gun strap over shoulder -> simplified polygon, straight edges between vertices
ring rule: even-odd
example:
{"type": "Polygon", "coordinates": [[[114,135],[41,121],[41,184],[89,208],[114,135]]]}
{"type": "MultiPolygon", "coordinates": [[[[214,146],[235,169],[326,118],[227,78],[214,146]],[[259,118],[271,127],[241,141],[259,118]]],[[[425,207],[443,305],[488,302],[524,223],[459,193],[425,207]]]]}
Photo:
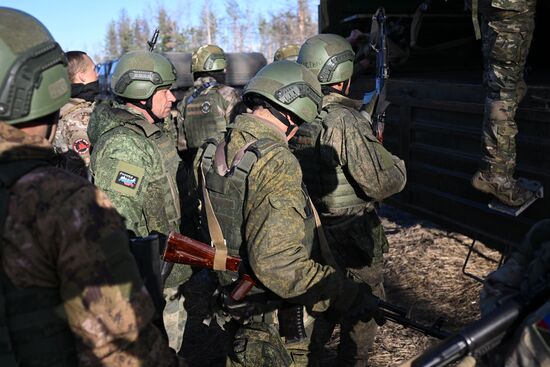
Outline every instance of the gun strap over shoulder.
{"type": "Polygon", "coordinates": [[[209,166],[210,166],[217,146],[209,142],[203,154],[203,159],[201,160],[200,169],[202,181],[202,189],[208,226],[208,230],[210,235],[212,245],[215,249],[213,264],[213,270],[226,270],[226,261],[228,253],[227,246],[221,227],[214,211],[206,185],[205,172],[210,168],[204,165],[204,160],[209,161],[209,166]]]}

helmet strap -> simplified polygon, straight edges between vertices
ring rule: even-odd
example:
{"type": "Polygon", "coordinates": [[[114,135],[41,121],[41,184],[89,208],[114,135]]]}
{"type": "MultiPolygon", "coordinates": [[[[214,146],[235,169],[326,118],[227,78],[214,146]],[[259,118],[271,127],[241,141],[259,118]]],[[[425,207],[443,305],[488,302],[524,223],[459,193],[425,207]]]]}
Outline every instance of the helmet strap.
{"type": "Polygon", "coordinates": [[[270,104],[266,102],[267,108],[271,114],[287,127],[287,129],[285,133],[285,136],[289,136],[294,129],[296,125],[291,123],[288,119],[288,117],[283,114],[276,109],[270,104]]]}
{"type": "Polygon", "coordinates": [[[343,82],[343,86],[341,90],[339,90],[335,88],[331,85],[323,85],[321,86],[322,92],[325,95],[329,95],[327,94],[334,93],[344,95],[344,94],[347,89],[349,85],[350,79],[348,79],[343,82]]]}
{"type": "Polygon", "coordinates": [[[146,111],[148,115],[152,118],[154,123],[159,123],[163,121],[164,120],[160,118],[155,115],[152,110],[152,102],[153,96],[152,96],[145,100],[145,104],[140,103],[140,101],[136,100],[128,100],[128,102],[137,107],[146,111]]]}

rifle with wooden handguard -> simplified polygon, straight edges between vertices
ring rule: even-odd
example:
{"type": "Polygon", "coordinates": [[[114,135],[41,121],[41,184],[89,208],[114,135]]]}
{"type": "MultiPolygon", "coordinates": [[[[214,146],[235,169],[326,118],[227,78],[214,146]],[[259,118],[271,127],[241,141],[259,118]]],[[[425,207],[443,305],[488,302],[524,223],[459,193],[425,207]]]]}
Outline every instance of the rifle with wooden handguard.
{"type": "MultiPolygon", "coordinates": [[[[215,248],[207,244],[175,232],[170,232],[167,241],[166,247],[163,254],[163,260],[167,262],[183,264],[213,269],[215,248]]],[[[256,283],[250,276],[242,271],[241,258],[228,255],[226,261],[226,269],[233,272],[239,273],[239,279],[235,287],[229,295],[235,301],[241,301],[256,283]]]]}

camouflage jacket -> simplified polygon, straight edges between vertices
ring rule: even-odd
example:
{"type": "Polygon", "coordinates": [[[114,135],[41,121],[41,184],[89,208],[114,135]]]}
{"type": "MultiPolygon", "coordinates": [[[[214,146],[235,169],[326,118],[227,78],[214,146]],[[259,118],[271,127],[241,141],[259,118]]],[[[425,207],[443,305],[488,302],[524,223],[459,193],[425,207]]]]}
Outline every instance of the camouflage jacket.
{"type": "Polygon", "coordinates": [[[110,101],[105,101],[97,105],[91,117],[88,132],[94,150],[91,156],[90,171],[97,186],[107,193],[117,210],[125,217],[127,228],[139,236],[146,236],[153,230],[166,234],[170,231],[179,231],[180,219],[180,210],[179,197],[176,181],[177,168],[180,161],[175,148],[173,139],[164,127],[149,123],[143,115],[124,105],[110,101]]]}
{"type": "MultiPolygon", "coordinates": [[[[8,215],[4,224],[1,261],[3,270],[14,286],[19,288],[42,287],[59,289],[63,304],[59,306],[76,338],[79,366],[176,366],[178,362],[159,331],[151,322],[154,312],[154,307],[146,290],[142,285],[136,265],[128,247],[128,238],[121,218],[113,208],[108,198],[87,181],[58,168],[46,166],[35,169],[24,175],[8,189],[9,195],[8,215]]],[[[0,122],[0,170],[5,165],[32,159],[50,160],[53,155],[53,147],[44,139],[27,135],[15,128],[0,122]]]]}
{"type": "MultiPolygon", "coordinates": [[[[212,84],[217,82],[213,77],[201,77],[194,81],[194,85],[185,93],[183,98],[177,106],[177,108],[179,115],[177,123],[178,137],[178,142],[177,147],[179,151],[184,151],[188,149],[188,145],[186,140],[184,124],[185,124],[185,111],[190,96],[198,90],[208,83],[212,84]]],[[[220,108],[219,113],[225,116],[226,123],[229,124],[233,115],[235,107],[241,99],[240,95],[237,90],[229,86],[218,84],[216,88],[212,89],[221,97],[222,102],[222,106],[217,106],[214,108],[220,108]]],[[[210,93],[207,87],[202,93],[210,93]]]]}
{"type": "MultiPolygon", "coordinates": [[[[313,260],[309,252],[304,245],[307,200],[302,187],[302,175],[299,163],[287,147],[286,137],[269,122],[250,114],[240,114],[231,126],[231,138],[227,146],[227,159],[229,165],[239,149],[253,140],[268,139],[284,145],[270,151],[258,159],[249,173],[246,198],[243,209],[243,242],[251,270],[264,286],[279,296],[292,302],[312,307],[316,311],[324,311],[331,305],[341,310],[348,309],[357,294],[357,286],[346,279],[344,275],[328,265],[323,265],[313,260]]],[[[199,163],[203,152],[199,149],[195,163],[195,187],[200,181],[199,163]]],[[[318,243],[311,251],[319,254],[318,243]]]]}
{"type": "Polygon", "coordinates": [[[90,141],[87,134],[87,128],[89,119],[96,103],[89,102],[79,98],[71,98],[67,104],[60,109],[60,116],[53,144],[56,150],[62,153],[66,152],[70,149],[79,154],[88,167],[90,158],[90,141]]]}
{"type": "MultiPolygon", "coordinates": [[[[343,168],[349,180],[356,186],[368,197],[376,201],[380,201],[402,190],[406,183],[406,171],[404,162],[386,150],[377,140],[372,133],[372,128],[368,119],[358,113],[355,109],[357,102],[338,94],[331,94],[323,98],[323,109],[325,113],[321,122],[317,121],[313,123],[321,123],[322,127],[318,143],[321,163],[325,168],[339,166],[343,168]]],[[[350,213],[331,213],[337,215],[354,214],[350,213]]]]}

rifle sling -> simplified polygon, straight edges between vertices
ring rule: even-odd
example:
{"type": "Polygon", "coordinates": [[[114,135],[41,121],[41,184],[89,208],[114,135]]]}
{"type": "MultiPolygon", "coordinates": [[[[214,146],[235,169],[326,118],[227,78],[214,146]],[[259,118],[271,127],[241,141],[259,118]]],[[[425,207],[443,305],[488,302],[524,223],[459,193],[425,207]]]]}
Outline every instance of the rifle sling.
{"type": "Polygon", "coordinates": [[[202,179],[202,190],[205,204],[205,208],[207,219],[208,229],[211,239],[211,243],[215,249],[213,264],[213,270],[226,270],[226,263],[228,252],[226,242],[224,238],[222,230],[218,220],[213,209],[206,185],[205,175],[202,162],[201,160],[200,168],[202,179]]]}

